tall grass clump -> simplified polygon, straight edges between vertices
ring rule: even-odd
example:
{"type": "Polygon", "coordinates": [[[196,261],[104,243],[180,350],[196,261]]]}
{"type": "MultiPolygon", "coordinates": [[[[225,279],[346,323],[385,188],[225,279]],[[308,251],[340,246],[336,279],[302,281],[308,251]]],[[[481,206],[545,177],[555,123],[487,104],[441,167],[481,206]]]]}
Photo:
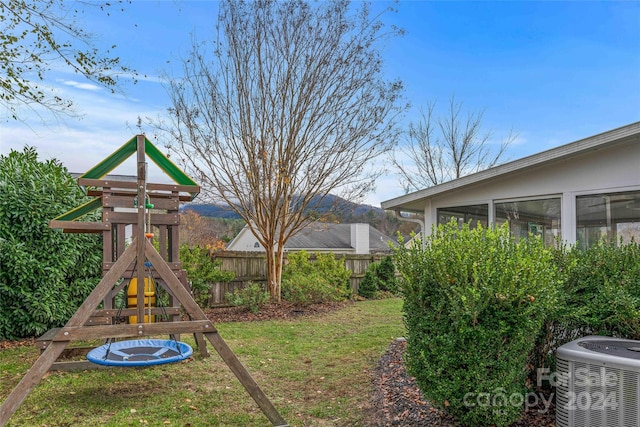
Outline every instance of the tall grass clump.
{"type": "Polygon", "coordinates": [[[456,417],[462,424],[472,426],[508,426],[520,417],[526,392],[527,362],[547,313],[558,304],[558,274],[552,251],[534,236],[516,243],[505,225],[498,228],[470,228],[467,223],[460,230],[456,222],[439,226],[426,240],[425,245],[406,248],[401,244],[396,251],[396,265],[403,278],[400,285],[404,300],[403,310],[408,333],[406,356],[407,368],[427,398],[435,405],[456,417]]]}

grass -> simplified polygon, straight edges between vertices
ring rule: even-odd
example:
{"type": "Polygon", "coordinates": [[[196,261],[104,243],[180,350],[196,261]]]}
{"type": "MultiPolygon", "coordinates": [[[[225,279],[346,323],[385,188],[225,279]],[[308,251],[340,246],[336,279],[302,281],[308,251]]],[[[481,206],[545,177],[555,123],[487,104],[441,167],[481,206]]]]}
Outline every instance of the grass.
{"type": "MultiPolygon", "coordinates": [[[[371,389],[372,369],[393,338],[404,335],[400,299],[388,299],[354,303],[337,312],[294,320],[217,324],[218,330],[284,418],[293,426],[362,426],[363,409],[368,407],[371,389]]],[[[64,373],[50,372],[31,393],[11,419],[7,426],[267,426],[271,424],[209,343],[211,357],[203,358],[198,355],[188,362],[145,368],[117,368],[64,373]]],[[[0,399],[4,400],[38,356],[37,349],[30,347],[20,347],[0,351],[0,399]]],[[[183,336],[183,340],[193,345],[192,337],[183,336]]]]}

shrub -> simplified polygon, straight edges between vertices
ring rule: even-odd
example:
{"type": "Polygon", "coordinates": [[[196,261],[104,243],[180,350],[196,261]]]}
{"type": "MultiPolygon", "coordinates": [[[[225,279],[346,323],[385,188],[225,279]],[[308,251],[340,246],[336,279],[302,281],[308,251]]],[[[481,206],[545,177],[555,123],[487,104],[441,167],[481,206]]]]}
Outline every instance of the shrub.
{"type": "Polygon", "coordinates": [[[568,248],[560,245],[554,252],[554,260],[563,279],[560,305],[553,311],[548,313],[548,318],[537,340],[535,352],[532,357],[532,363],[537,367],[550,367],[553,371],[555,360],[555,350],[561,345],[587,335],[601,335],[640,340],[640,244],[633,242],[622,245],[603,243],[593,246],[584,251],[576,247],[568,248]]]}
{"type": "Polygon", "coordinates": [[[640,339],[640,246],[637,242],[621,245],[603,243],[592,247],[583,252],[578,250],[577,261],[568,274],[566,289],[569,310],[572,315],[567,321],[565,327],[585,329],[594,334],[635,339],[640,339]]]}
{"type": "Polygon", "coordinates": [[[66,169],[57,160],[40,161],[34,148],[26,146],[22,152],[12,151],[0,159],[0,339],[14,339],[39,335],[51,328],[64,325],[100,280],[102,267],[102,253],[100,236],[95,234],[66,234],[48,227],[50,220],[79,206],[89,200],[66,169]]]}
{"type": "Polygon", "coordinates": [[[197,246],[192,248],[185,244],[180,247],[180,257],[187,274],[195,301],[202,307],[208,307],[209,295],[212,284],[219,282],[230,282],[235,276],[233,272],[225,271],[221,270],[219,261],[212,260],[208,249],[197,246]]]}
{"type": "Polygon", "coordinates": [[[284,299],[295,304],[305,305],[315,303],[347,300],[351,295],[351,291],[349,279],[350,273],[341,262],[335,259],[334,254],[316,254],[316,262],[311,262],[307,251],[301,251],[288,254],[288,262],[283,271],[282,280],[282,294],[284,299]]]}
{"type": "Polygon", "coordinates": [[[252,313],[258,313],[262,305],[263,305],[269,301],[269,293],[260,284],[253,282],[248,282],[246,287],[226,294],[225,296],[229,303],[235,306],[247,306],[252,313]]]}
{"type": "Polygon", "coordinates": [[[379,289],[382,291],[389,292],[393,294],[397,293],[398,289],[396,277],[396,268],[393,259],[393,257],[388,255],[382,258],[376,272],[380,280],[379,289]]]}
{"type": "Polygon", "coordinates": [[[380,287],[380,279],[378,275],[378,265],[380,264],[374,262],[369,265],[367,269],[363,278],[358,287],[358,294],[363,297],[369,299],[375,298],[378,291],[380,287]]]}
{"type": "Polygon", "coordinates": [[[397,283],[395,275],[396,269],[391,256],[386,256],[379,262],[374,262],[369,265],[361,282],[358,288],[358,294],[367,299],[378,298],[383,295],[393,295],[397,293],[397,283]]]}
{"type": "Polygon", "coordinates": [[[404,248],[402,244],[396,251],[396,262],[403,279],[401,285],[408,336],[406,357],[408,370],[424,393],[433,403],[456,417],[465,425],[476,426],[490,425],[505,426],[517,420],[522,412],[522,406],[514,406],[504,399],[513,395],[525,397],[526,365],[546,313],[558,304],[557,296],[558,276],[551,252],[540,239],[533,236],[516,244],[506,225],[496,229],[477,228],[472,231],[467,223],[459,230],[455,221],[438,228],[426,241],[425,248],[404,248]],[[484,400],[479,405],[477,398],[481,392],[484,400]]]}

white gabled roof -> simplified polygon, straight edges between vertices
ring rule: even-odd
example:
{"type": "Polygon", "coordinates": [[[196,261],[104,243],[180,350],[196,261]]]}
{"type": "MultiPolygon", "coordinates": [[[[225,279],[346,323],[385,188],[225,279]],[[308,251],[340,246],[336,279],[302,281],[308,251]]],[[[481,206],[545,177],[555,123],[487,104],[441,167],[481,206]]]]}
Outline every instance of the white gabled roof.
{"type": "Polygon", "coordinates": [[[416,211],[422,211],[417,202],[421,200],[464,187],[504,176],[530,168],[561,160],[572,156],[597,150],[614,144],[633,141],[640,142],[640,121],[564,145],[500,165],[469,175],[431,187],[382,202],[381,207],[386,210],[394,210],[398,209],[407,210],[407,206],[416,205],[416,211]]]}

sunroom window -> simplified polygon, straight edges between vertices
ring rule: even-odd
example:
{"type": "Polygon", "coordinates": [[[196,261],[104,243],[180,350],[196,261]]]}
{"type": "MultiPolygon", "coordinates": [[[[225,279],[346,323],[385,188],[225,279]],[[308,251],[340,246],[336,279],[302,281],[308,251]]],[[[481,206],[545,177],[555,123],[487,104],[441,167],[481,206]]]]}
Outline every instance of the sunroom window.
{"type": "Polygon", "coordinates": [[[577,231],[576,236],[578,246],[584,249],[601,241],[620,243],[629,243],[633,238],[636,242],[640,242],[640,191],[630,192],[586,195],[576,197],[576,217],[577,231]]]}
{"type": "Polygon", "coordinates": [[[460,227],[465,223],[470,223],[470,228],[475,228],[479,223],[485,228],[488,224],[488,204],[480,204],[478,205],[473,205],[441,208],[437,209],[438,219],[438,224],[445,224],[449,222],[453,219],[455,219],[460,227]]]}
{"type": "Polygon", "coordinates": [[[523,200],[504,202],[498,202],[494,203],[495,211],[495,221],[496,225],[501,225],[508,221],[511,233],[517,241],[521,238],[527,238],[530,233],[541,236],[546,245],[553,245],[556,239],[561,234],[561,198],[550,198],[530,200],[523,200]]]}

